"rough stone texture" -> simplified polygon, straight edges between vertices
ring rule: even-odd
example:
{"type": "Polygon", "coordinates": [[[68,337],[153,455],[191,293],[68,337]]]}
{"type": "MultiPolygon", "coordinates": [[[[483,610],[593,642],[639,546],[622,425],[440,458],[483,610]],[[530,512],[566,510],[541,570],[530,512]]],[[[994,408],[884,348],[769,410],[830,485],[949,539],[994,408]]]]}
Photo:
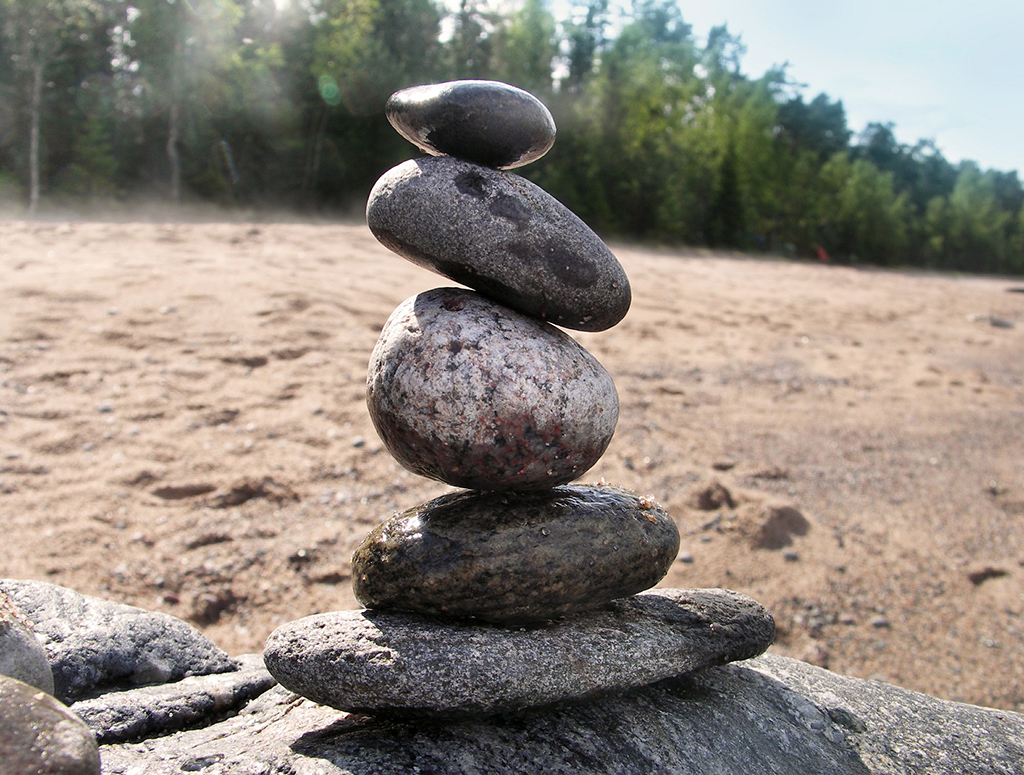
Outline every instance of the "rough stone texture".
{"type": "Polygon", "coordinates": [[[32,624],[20,614],[10,601],[6,593],[0,590],[0,674],[15,678],[52,695],[54,688],[54,681],[45,650],[30,628],[32,624]]]}
{"type": "Polygon", "coordinates": [[[679,536],[675,523],[657,503],[615,486],[566,486],[544,491],[496,493],[467,492],[448,494],[396,516],[374,529],[353,555],[353,586],[356,598],[368,608],[479,619],[503,625],[536,622],[602,606],[610,600],[635,594],[653,586],[665,575],[678,554],[679,536]]]}
{"type": "Polygon", "coordinates": [[[447,157],[412,159],[385,173],[372,188],[367,205],[367,222],[372,232],[385,246],[413,262],[444,275],[526,315],[572,329],[599,331],[612,327],[625,316],[631,301],[630,285],[621,266],[602,240],[577,216],[536,185],[519,176],[447,157]]]}
{"type": "Polygon", "coordinates": [[[783,686],[795,697],[806,697],[806,703],[795,704],[813,727],[831,722],[844,730],[863,763],[871,773],[967,773],[985,775],[1020,773],[1024,764],[1024,715],[941,700],[880,682],[845,677],[793,660],[775,656],[768,656],[750,663],[751,667],[783,686]]]}
{"type": "Polygon", "coordinates": [[[371,611],[322,613],[280,626],[269,638],[263,652],[267,667],[283,686],[317,702],[353,712],[418,714],[430,716],[483,715],[624,691],[701,668],[752,657],[764,651],[774,638],[775,625],[768,611],[746,596],[723,590],[657,590],[610,603],[605,610],[584,613],[546,627],[510,629],[443,621],[417,615],[371,611]]]}
{"type": "Polygon", "coordinates": [[[261,655],[245,655],[239,658],[243,668],[234,672],[191,677],[172,683],[111,692],[72,704],[71,710],[87,724],[100,743],[124,742],[160,736],[180,730],[208,725],[235,711],[277,683],[264,667],[261,655]]]}
{"type": "Polygon", "coordinates": [[[53,673],[56,697],[65,702],[77,700],[99,689],[175,681],[187,676],[237,670],[237,664],[208,639],[185,622],[171,616],[86,596],[65,588],[43,582],[0,579],[0,590],[5,591],[17,607],[32,623],[46,650],[53,673]]]}
{"type": "Polygon", "coordinates": [[[1019,775],[1024,753],[1024,716],[938,700],[889,685],[845,677],[786,658],[767,655],[739,665],[731,665],[656,684],[625,695],[480,720],[407,723],[352,716],[298,698],[279,687],[268,692],[234,717],[207,729],[182,733],[139,745],[107,746],[102,750],[106,774],[178,775],[183,771],[200,771],[207,775],[382,775],[397,772],[521,774],[552,773],[635,775],[658,773],[733,775],[770,772],[776,775],[908,775],[1019,775]]]}
{"type": "Polygon", "coordinates": [[[611,439],[618,417],[618,398],[613,381],[598,361],[563,331],[520,315],[465,289],[439,288],[419,294],[403,302],[389,318],[371,355],[367,384],[367,401],[372,421],[391,454],[410,471],[460,487],[483,490],[559,486],[581,475],[601,457],[611,439]]]}
{"type": "Polygon", "coordinates": [[[0,771],[6,775],[94,775],[100,772],[100,760],[96,740],[83,722],[49,694],[20,681],[0,675],[0,771]]]}
{"type": "Polygon", "coordinates": [[[520,89],[495,81],[466,80],[412,87],[393,94],[386,104],[385,112],[389,121],[401,135],[425,152],[435,155],[449,155],[491,167],[507,169],[523,166],[542,157],[554,143],[556,130],[554,121],[548,109],[534,96],[520,89]]]}

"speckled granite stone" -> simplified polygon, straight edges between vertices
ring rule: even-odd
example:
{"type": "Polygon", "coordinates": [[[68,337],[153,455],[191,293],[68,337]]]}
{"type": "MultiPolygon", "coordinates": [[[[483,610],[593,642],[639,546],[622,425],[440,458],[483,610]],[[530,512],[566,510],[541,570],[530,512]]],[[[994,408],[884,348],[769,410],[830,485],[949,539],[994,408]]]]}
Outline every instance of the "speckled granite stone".
{"type": "Polygon", "coordinates": [[[495,81],[463,80],[412,87],[393,94],[386,104],[385,112],[389,121],[401,135],[425,152],[435,155],[449,155],[491,167],[507,169],[523,166],[542,157],[554,144],[556,129],[551,113],[536,97],[518,88],[495,81]]]}
{"type": "Polygon", "coordinates": [[[657,503],[615,486],[565,486],[551,490],[499,493],[464,492],[446,495],[400,514],[374,529],[353,555],[353,589],[358,600],[369,608],[455,617],[473,617],[500,625],[538,622],[602,606],[609,601],[651,588],[665,575],[678,553],[679,535],[675,523],[657,503]]]}
{"type": "Polygon", "coordinates": [[[439,288],[419,294],[403,302],[388,319],[370,358],[366,397],[372,421],[391,454],[410,471],[460,487],[483,490],[557,486],[580,476],[600,458],[612,437],[618,415],[618,398],[611,378],[598,361],[563,331],[515,313],[466,289],[439,288]]]}
{"type": "Polygon", "coordinates": [[[442,621],[418,615],[375,611],[322,613],[282,625],[271,634],[263,653],[268,670],[284,687],[313,700],[348,712],[483,715],[625,691],[706,667],[752,657],[766,650],[776,632],[771,615],[751,598],[725,590],[656,590],[609,603],[604,610],[582,613],[547,627],[513,629],[442,621]]]}
{"type": "Polygon", "coordinates": [[[612,327],[626,315],[632,297],[627,277],[611,251],[583,221],[538,186],[517,175],[446,157],[432,157],[408,161],[383,174],[371,191],[367,206],[367,222],[372,232],[388,248],[415,263],[465,285],[521,313],[571,329],[598,331],[612,327]]]}

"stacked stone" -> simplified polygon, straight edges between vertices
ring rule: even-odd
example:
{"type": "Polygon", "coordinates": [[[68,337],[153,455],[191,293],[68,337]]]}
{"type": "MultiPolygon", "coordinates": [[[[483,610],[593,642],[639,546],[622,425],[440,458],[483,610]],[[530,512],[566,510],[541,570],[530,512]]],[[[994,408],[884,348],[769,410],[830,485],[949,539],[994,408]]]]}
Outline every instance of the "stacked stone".
{"type": "Polygon", "coordinates": [[[283,685],[316,701],[351,711],[486,713],[520,708],[639,686],[704,666],[760,653],[772,638],[771,618],[757,603],[732,593],[695,595],[676,591],[638,595],[662,579],[678,553],[679,535],[673,520],[655,502],[618,487],[568,485],[597,462],[613,437],[619,400],[611,377],[592,355],[557,327],[600,332],[620,322],[630,306],[630,283],[609,248],[580,219],[539,187],[509,171],[542,157],[554,143],[555,125],[545,106],[527,92],[496,82],[462,81],[406,89],[390,97],[385,112],[396,130],[431,156],[407,161],[384,174],[370,193],[366,218],[375,237],[396,253],[472,289],[438,288],[407,299],[390,315],[370,359],[366,393],[371,418],[388,451],[407,469],[463,489],[396,515],[372,531],[353,556],[353,591],[369,611],[325,614],[290,623],[272,633],[264,653],[268,668],[283,685]],[[679,653],[678,645],[697,629],[704,641],[679,653]],[[757,625],[731,632],[713,625],[741,621],[757,625]]]}

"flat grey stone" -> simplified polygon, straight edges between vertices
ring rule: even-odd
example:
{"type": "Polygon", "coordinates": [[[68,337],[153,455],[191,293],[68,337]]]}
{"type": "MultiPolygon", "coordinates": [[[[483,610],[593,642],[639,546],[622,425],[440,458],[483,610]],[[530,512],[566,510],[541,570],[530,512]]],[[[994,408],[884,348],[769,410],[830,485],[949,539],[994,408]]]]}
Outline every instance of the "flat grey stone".
{"type": "Polygon", "coordinates": [[[407,299],[391,314],[371,355],[367,383],[367,404],[372,421],[390,453],[410,471],[460,487],[483,490],[557,486],[582,475],[600,458],[611,440],[618,417],[618,398],[612,378],[596,359],[563,331],[512,311],[466,289],[438,288],[407,299]]]}
{"type": "Polygon", "coordinates": [[[10,601],[6,593],[0,590],[0,675],[9,676],[51,694],[55,691],[53,677],[44,648],[31,629],[31,623],[20,614],[10,601]]]}
{"type": "Polygon", "coordinates": [[[536,97],[518,88],[495,81],[463,80],[412,87],[397,92],[386,102],[385,113],[389,121],[401,135],[425,152],[435,155],[449,155],[491,167],[507,169],[523,166],[543,156],[554,143],[556,130],[554,121],[549,111],[536,97]]]}
{"type": "Polygon", "coordinates": [[[657,503],[624,489],[604,485],[576,486],[537,491],[496,493],[464,492],[445,495],[393,517],[373,530],[353,554],[353,587],[356,598],[368,608],[454,617],[471,617],[498,624],[517,624],[543,621],[603,606],[607,601],[632,595],[654,586],[669,570],[679,550],[679,533],[673,520],[657,503]]]}
{"type": "Polygon", "coordinates": [[[47,653],[54,680],[56,697],[65,702],[74,701],[100,689],[175,681],[187,676],[232,671],[238,667],[230,657],[194,628],[172,616],[83,595],[72,590],[43,582],[2,579],[0,587],[32,624],[47,653]]]}
{"type": "Polygon", "coordinates": [[[727,590],[657,590],[609,603],[605,610],[583,613],[544,628],[510,629],[441,621],[418,615],[372,611],[348,611],[314,615],[281,626],[270,635],[263,652],[267,667],[283,686],[317,702],[352,712],[421,714],[436,718],[441,715],[485,715],[628,690],[713,665],[749,658],[763,652],[774,638],[775,624],[767,611],[752,599],[727,590]]]}
{"type": "Polygon", "coordinates": [[[97,697],[73,703],[70,710],[81,718],[93,732],[101,744],[132,741],[161,736],[184,729],[208,725],[237,710],[275,685],[276,681],[264,667],[261,655],[245,655],[239,658],[243,668],[234,672],[190,677],[171,683],[107,692],[97,697]]]}
{"type": "Polygon", "coordinates": [[[583,221],[539,187],[520,176],[448,157],[428,157],[408,161],[386,172],[373,187],[367,205],[367,222],[372,232],[385,246],[413,262],[474,289],[496,301],[529,316],[572,329],[599,331],[615,325],[626,315],[632,298],[625,272],[609,249],[583,221]]]}
{"type": "Polygon", "coordinates": [[[233,717],[206,729],[185,732],[136,745],[104,746],[104,771],[110,775],[179,775],[183,771],[200,771],[207,775],[379,775],[414,771],[436,775],[487,774],[646,775],[657,774],[748,775],[767,772],[776,775],[963,775],[1019,775],[1024,757],[1024,715],[943,701],[885,684],[845,677],[790,659],[767,655],[739,664],[715,668],[620,695],[486,719],[408,723],[349,715],[302,699],[277,686],[233,717]]]}
{"type": "Polygon", "coordinates": [[[51,695],[37,688],[7,676],[0,676],[0,771],[6,775],[98,775],[100,771],[100,759],[96,742],[87,726],[51,695]]]}

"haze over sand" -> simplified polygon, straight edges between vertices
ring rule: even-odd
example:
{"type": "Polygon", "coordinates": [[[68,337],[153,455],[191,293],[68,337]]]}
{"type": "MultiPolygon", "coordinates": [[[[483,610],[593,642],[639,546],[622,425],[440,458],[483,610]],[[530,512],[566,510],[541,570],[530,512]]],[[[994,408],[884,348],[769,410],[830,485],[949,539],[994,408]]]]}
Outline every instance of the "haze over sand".
{"type": "MultiPolygon", "coordinates": [[[[634,306],[623,323],[607,332],[575,335],[613,373],[621,399],[621,419],[608,453],[581,481],[605,480],[656,498],[676,518],[683,537],[681,554],[663,586],[724,586],[750,594],[773,610],[779,625],[778,652],[945,697],[1024,711],[1024,294],[1010,292],[1024,281],[885,272],[618,246],[615,250],[633,283],[634,306]]],[[[389,253],[361,225],[0,222],[0,510],[2,575],[47,581],[187,618],[231,652],[257,651],[276,624],[318,611],[357,607],[350,590],[349,554],[373,524],[449,489],[403,471],[386,453],[371,427],[364,403],[364,370],[386,316],[408,295],[449,283],[389,253]]]]}

